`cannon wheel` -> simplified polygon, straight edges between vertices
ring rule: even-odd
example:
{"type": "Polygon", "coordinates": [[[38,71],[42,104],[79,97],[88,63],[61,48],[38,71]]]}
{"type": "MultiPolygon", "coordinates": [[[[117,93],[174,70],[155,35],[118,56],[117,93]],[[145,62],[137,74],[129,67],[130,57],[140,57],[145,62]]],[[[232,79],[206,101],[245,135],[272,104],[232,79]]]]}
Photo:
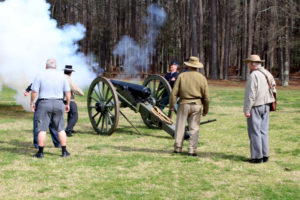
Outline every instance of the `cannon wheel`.
{"type": "MultiPolygon", "coordinates": [[[[156,106],[163,110],[167,107],[168,108],[169,101],[169,97],[171,93],[172,90],[167,80],[163,77],[159,75],[151,75],[144,80],[143,86],[150,88],[151,92],[151,97],[153,101],[152,103],[154,107],[155,106],[156,106]]],[[[154,125],[148,117],[148,116],[141,115],[142,118],[147,127],[152,128],[158,128],[158,127],[154,125]]]]}
{"type": "Polygon", "coordinates": [[[118,123],[120,113],[119,110],[119,102],[116,90],[112,84],[109,80],[103,77],[98,77],[91,83],[88,94],[87,102],[89,119],[95,131],[100,134],[106,135],[110,135],[116,130],[118,123]]]}

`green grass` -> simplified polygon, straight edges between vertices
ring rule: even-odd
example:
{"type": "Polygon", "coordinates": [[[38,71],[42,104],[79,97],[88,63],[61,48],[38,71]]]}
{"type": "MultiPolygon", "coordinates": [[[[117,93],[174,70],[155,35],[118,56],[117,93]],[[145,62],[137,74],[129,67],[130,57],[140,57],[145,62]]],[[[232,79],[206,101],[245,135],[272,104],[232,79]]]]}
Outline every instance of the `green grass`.
{"type": "Polygon", "coordinates": [[[33,159],[32,155],[36,152],[32,144],[32,121],[33,113],[27,113],[13,101],[14,91],[4,86],[0,98],[0,199],[139,199],[294,199],[300,198],[300,91],[278,88],[278,111],[271,113],[270,122],[270,162],[258,165],[252,165],[243,161],[249,157],[249,143],[246,122],[242,112],[244,88],[238,87],[231,87],[211,86],[210,90],[211,96],[210,113],[203,120],[217,118],[217,122],[203,125],[200,130],[198,150],[198,157],[187,157],[187,142],[184,143],[184,151],[182,155],[172,154],[174,140],[164,131],[148,129],[143,123],[139,114],[127,109],[122,109],[144,135],[137,134],[121,116],[116,133],[110,136],[100,136],[95,133],[89,121],[86,108],[86,96],[77,98],[80,118],[76,126],[77,134],[68,139],[68,148],[71,153],[71,157],[64,159],[60,158],[61,150],[54,147],[48,134],[45,150],[45,158],[41,160],[33,159]]]}

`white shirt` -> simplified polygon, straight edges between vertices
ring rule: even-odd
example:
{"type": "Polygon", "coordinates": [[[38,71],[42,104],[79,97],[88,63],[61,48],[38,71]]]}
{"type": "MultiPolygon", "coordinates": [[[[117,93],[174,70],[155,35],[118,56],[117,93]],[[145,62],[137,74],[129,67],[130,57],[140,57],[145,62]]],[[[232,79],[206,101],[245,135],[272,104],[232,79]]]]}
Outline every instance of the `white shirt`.
{"type": "Polygon", "coordinates": [[[38,75],[37,75],[31,87],[32,91],[39,93],[39,99],[43,98],[50,99],[63,99],[64,95],[65,92],[69,92],[70,91],[70,87],[66,78],[62,73],[58,73],[56,69],[49,68],[51,69],[47,69],[38,75]]]}

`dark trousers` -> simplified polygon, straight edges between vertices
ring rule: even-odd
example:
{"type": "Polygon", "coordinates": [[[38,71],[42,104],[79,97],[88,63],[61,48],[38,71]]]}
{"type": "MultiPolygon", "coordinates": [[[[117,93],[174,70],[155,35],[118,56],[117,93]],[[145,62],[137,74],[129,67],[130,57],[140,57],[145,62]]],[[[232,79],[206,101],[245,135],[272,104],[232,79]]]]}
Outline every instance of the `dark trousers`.
{"type": "Polygon", "coordinates": [[[74,101],[71,101],[70,104],[70,111],[68,113],[67,124],[66,131],[67,133],[71,133],[74,127],[78,120],[78,116],[77,105],[74,101]]]}
{"type": "MultiPolygon", "coordinates": [[[[57,132],[54,128],[51,127],[51,123],[50,122],[49,129],[53,143],[55,147],[59,147],[60,145],[60,143],[57,132]]],[[[36,148],[38,147],[38,133],[36,129],[36,112],[34,112],[33,129],[33,143],[36,148]]],[[[36,109],[38,109],[38,100],[36,103],[36,109]]]]}

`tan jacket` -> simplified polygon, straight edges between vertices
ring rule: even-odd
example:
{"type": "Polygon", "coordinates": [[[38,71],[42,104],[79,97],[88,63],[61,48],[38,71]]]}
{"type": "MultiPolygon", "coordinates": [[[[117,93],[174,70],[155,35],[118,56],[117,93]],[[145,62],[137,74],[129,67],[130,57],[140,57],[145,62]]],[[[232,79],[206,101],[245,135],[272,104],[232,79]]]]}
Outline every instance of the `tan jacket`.
{"type": "Polygon", "coordinates": [[[275,88],[276,84],[274,79],[271,73],[263,68],[264,67],[260,67],[256,70],[252,71],[248,78],[246,85],[244,103],[244,107],[243,112],[246,113],[250,113],[250,111],[253,106],[257,106],[271,103],[275,101],[272,91],[269,86],[267,82],[267,80],[264,74],[259,71],[260,70],[264,72],[267,76],[270,82],[274,88],[274,92],[276,92],[275,88]]]}
{"type": "Polygon", "coordinates": [[[190,103],[194,102],[199,105],[203,104],[203,113],[207,114],[208,113],[209,103],[209,91],[207,81],[205,77],[200,73],[196,71],[186,71],[188,72],[181,73],[178,77],[176,81],[170,97],[170,106],[171,110],[173,108],[177,98],[178,97],[180,98],[178,102],[178,104],[190,103]]]}
{"type": "Polygon", "coordinates": [[[65,75],[67,78],[68,82],[70,86],[71,92],[71,101],[75,101],[75,95],[83,96],[84,94],[84,92],[71,80],[70,76],[66,75],[65,75]]]}

